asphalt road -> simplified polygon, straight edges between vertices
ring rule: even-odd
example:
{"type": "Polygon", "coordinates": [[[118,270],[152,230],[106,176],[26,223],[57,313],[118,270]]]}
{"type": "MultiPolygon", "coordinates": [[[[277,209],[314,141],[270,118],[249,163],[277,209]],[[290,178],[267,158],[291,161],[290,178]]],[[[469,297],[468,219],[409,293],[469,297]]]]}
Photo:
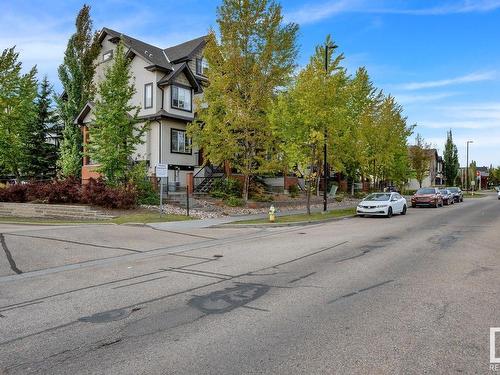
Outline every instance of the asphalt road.
{"type": "Polygon", "coordinates": [[[228,229],[216,228],[169,232],[143,227],[111,226],[39,227],[0,224],[0,374],[369,374],[408,374],[489,373],[489,328],[500,326],[500,202],[491,195],[486,198],[468,200],[461,204],[437,209],[409,209],[408,215],[391,218],[357,218],[304,227],[228,229]]]}

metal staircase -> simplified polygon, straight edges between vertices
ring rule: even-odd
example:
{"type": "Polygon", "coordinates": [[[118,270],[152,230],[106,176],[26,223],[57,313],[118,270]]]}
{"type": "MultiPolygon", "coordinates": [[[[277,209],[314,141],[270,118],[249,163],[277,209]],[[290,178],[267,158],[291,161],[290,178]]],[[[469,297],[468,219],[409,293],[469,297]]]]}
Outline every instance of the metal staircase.
{"type": "Polygon", "coordinates": [[[193,177],[194,181],[194,193],[210,193],[216,181],[225,178],[223,164],[218,166],[206,165],[196,173],[197,174],[193,177]]]}

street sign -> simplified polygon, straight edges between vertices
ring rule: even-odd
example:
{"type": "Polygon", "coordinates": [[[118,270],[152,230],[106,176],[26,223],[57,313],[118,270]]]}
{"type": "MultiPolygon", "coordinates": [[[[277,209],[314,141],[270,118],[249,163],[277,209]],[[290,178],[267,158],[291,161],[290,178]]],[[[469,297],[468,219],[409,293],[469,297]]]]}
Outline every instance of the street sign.
{"type": "Polygon", "coordinates": [[[169,177],[168,176],[168,169],[166,164],[157,164],[156,167],[156,177],[161,178],[169,177]]]}

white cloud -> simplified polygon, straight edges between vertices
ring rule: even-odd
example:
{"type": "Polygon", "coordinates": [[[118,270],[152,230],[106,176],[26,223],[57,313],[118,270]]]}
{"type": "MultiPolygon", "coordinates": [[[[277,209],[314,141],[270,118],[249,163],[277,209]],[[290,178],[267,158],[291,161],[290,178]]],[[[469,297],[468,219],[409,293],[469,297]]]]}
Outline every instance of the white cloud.
{"type": "Polygon", "coordinates": [[[470,83],[495,80],[497,77],[497,72],[493,71],[487,72],[476,72],[468,74],[463,76],[447,79],[419,82],[413,82],[397,85],[398,88],[405,90],[416,90],[433,88],[449,86],[470,83]]]}
{"type": "Polygon", "coordinates": [[[338,0],[333,1],[329,0],[318,4],[319,2],[309,3],[294,11],[287,13],[285,17],[287,21],[292,21],[301,24],[311,24],[331,17],[337,14],[347,13],[386,14],[403,14],[419,16],[424,15],[440,15],[470,13],[477,13],[493,11],[500,8],[500,0],[475,0],[447,1],[442,4],[437,6],[424,8],[394,7],[379,5],[385,3],[380,1],[378,7],[373,5],[373,1],[363,0],[350,0],[352,1],[338,0]]]}
{"type": "Polygon", "coordinates": [[[410,94],[392,94],[401,104],[412,104],[416,103],[433,102],[448,98],[454,96],[459,95],[459,93],[451,92],[445,92],[441,93],[421,94],[414,95],[410,94]]]}

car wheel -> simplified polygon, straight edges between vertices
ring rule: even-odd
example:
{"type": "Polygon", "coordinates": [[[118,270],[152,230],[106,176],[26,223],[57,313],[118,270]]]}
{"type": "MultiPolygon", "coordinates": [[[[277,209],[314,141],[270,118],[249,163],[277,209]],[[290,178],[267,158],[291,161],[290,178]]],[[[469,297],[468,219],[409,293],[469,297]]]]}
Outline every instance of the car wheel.
{"type": "Polygon", "coordinates": [[[460,200],[460,202],[463,202],[463,197],[461,197],[460,200]]]}
{"type": "Polygon", "coordinates": [[[359,217],[365,217],[365,215],[363,214],[358,214],[359,217]]]}
{"type": "Polygon", "coordinates": [[[387,218],[391,218],[393,216],[393,212],[392,207],[389,207],[388,209],[387,218]]]}
{"type": "Polygon", "coordinates": [[[404,205],[402,210],[401,215],[406,215],[407,211],[407,207],[408,206],[404,205]]]}
{"type": "MultiPolygon", "coordinates": [[[[412,204],[412,208],[416,208],[418,206],[416,204],[412,204]]],[[[500,199],[500,198],[499,197],[499,199],[500,199]]]]}

